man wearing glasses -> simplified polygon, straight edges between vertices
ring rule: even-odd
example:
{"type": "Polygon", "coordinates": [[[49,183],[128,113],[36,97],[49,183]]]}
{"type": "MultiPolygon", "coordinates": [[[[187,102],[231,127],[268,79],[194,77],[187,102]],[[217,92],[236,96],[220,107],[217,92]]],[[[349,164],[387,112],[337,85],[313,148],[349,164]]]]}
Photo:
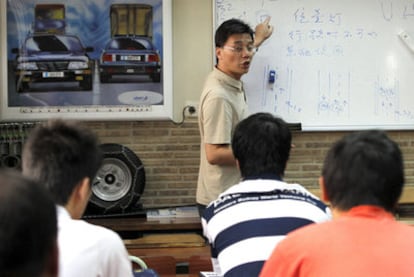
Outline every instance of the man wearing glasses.
{"type": "Polygon", "coordinates": [[[230,145],[232,134],[237,123],[248,116],[248,109],[245,94],[241,77],[248,72],[252,59],[257,49],[273,33],[273,27],[269,25],[270,16],[261,23],[257,25],[254,32],[249,25],[238,19],[231,19],[224,22],[216,29],[215,38],[216,66],[208,76],[200,99],[199,114],[199,126],[201,139],[200,154],[200,164],[196,198],[200,215],[208,204],[217,198],[219,194],[240,181],[240,175],[230,145]]]}

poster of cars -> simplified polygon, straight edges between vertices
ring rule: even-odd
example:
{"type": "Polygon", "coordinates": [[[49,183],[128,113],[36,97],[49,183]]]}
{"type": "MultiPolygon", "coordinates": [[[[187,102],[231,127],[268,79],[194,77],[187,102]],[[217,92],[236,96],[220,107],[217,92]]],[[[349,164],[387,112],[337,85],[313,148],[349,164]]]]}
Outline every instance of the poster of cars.
{"type": "Polygon", "coordinates": [[[171,28],[171,0],[42,0],[6,0],[1,2],[1,62],[5,72],[1,76],[2,103],[0,120],[7,119],[41,119],[54,116],[76,118],[119,119],[163,119],[172,117],[171,28]]]}

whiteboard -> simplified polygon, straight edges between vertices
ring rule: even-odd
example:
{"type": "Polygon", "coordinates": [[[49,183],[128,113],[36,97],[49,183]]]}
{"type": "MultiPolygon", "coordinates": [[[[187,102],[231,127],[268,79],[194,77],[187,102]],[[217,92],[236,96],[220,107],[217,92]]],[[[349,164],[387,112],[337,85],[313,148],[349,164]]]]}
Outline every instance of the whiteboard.
{"type": "Polygon", "coordinates": [[[291,123],[302,123],[302,130],[351,130],[376,128],[387,129],[414,129],[414,0],[281,0],[213,0],[215,30],[223,21],[232,18],[238,18],[244,20],[253,28],[267,16],[271,15],[271,24],[275,27],[273,35],[263,43],[253,60],[249,73],[243,76],[250,112],[267,111],[279,116],[291,123]],[[272,70],[276,74],[274,82],[269,82],[269,74],[272,70]],[[402,32],[406,34],[402,40],[402,32]]]}

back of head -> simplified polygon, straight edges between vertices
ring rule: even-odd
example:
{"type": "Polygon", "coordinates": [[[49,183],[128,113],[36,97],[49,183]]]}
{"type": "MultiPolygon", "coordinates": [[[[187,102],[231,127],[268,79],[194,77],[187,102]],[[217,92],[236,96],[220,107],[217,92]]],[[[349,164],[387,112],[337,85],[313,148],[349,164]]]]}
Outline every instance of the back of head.
{"type": "Polygon", "coordinates": [[[254,37],[254,32],[249,25],[242,21],[238,19],[230,19],[228,20],[223,22],[217,29],[215,33],[215,46],[218,47],[223,47],[230,36],[236,34],[249,34],[251,37],[253,41],[254,37]]]}
{"type": "MultiPolygon", "coordinates": [[[[42,273],[46,271],[52,273],[45,268],[51,263],[52,256],[57,253],[57,224],[55,204],[45,189],[38,184],[25,178],[16,171],[9,171],[0,170],[0,276],[14,276],[18,277],[23,276],[43,276],[42,273]]],[[[56,273],[57,275],[57,256],[56,259],[56,273]]]]}
{"type": "Polygon", "coordinates": [[[374,205],[382,207],[388,211],[392,211],[397,203],[402,191],[404,180],[403,161],[401,152],[398,145],[393,141],[382,131],[373,130],[352,133],[344,137],[334,144],[326,156],[322,172],[327,196],[333,207],[346,211],[357,205],[374,205]]]}
{"type": "Polygon", "coordinates": [[[257,177],[271,174],[282,177],[289,157],[291,146],[291,133],[287,125],[283,120],[268,113],[256,113],[243,120],[236,126],[232,140],[232,147],[235,158],[238,160],[242,178],[257,177]]]}
{"type": "Polygon", "coordinates": [[[88,129],[79,124],[78,122],[55,119],[39,125],[31,131],[23,149],[22,162],[22,168],[24,175],[34,179],[45,185],[52,195],[56,203],[60,205],[66,204],[74,188],[83,178],[88,177],[92,182],[102,162],[102,152],[99,147],[98,141],[96,135],[88,129]]]}

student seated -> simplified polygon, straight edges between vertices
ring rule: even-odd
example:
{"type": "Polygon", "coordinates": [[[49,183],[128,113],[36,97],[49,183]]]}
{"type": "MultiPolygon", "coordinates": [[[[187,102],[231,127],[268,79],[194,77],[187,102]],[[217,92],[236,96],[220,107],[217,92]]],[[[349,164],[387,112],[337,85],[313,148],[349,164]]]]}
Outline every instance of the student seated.
{"type": "Polygon", "coordinates": [[[53,277],[58,276],[58,258],[57,227],[56,210],[52,199],[45,189],[38,184],[25,178],[17,171],[1,169],[0,172],[0,276],[9,277],[53,277]]]}
{"type": "Polygon", "coordinates": [[[202,216],[203,231],[211,245],[213,265],[215,271],[225,276],[258,276],[265,260],[269,257],[276,244],[290,232],[298,228],[312,223],[325,221],[331,218],[330,211],[325,204],[299,184],[290,184],[283,181],[284,173],[291,149],[291,133],[286,123],[281,119],[267,113],[256,113],[243,120],[236,126],[231,144],[242,178],[241,182],[231,187],[219,195],[218,199],[209,204],[202,216]]]}
{"type": "Polygon", "coordinates": [[[117,276],[132,276],[132,265],[125,247],[119,235],[113,231],[102,227],[90,224],[80,219],[86,208],[91,192],[91,183],[101,165],[103,156],[100,149],[97,138],[90,130],[75,122],[59,120],[52,120],[37,126],[30,134],[23,148],[22,163],[22,170],[25,175],[34,179],[43,184],[52,195],[57,206],[59,231],[58,240],[60,251],[60,277],[87,276],[98,276],[102,277],[117,276]]]}
{"type": "Polygon", "coordinates": [[[357,276],[414,276],[414,264],[412,255],[414,247],[414,228],[396,221],[393,216],[393,211],[397,204],[402,191],[404,182],[403,161],[402,155],[398,145],[383,132],[374,130],[351,133],[335,143],[328,153],[324,162],[320,184],[324,200],[331,202],[334,217],[332,221],[305,227],[290,234],[281,242],[277,246],[261,272],[261,277],[273,276],[344,276],[348,277],[357,276]]]}

